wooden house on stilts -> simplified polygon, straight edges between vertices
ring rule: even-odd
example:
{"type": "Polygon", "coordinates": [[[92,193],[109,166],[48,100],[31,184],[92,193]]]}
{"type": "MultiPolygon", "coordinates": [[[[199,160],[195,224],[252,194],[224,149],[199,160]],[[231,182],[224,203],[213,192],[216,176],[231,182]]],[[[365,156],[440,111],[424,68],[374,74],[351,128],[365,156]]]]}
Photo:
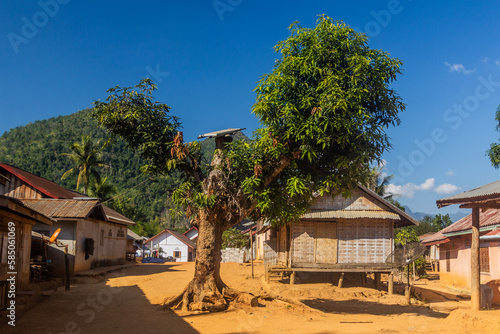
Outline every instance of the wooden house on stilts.
{"type": "MultiPolygon", "coordinates": [[[[266,226],[260,221],[259,231],[266,267],[266,280],[271,275],[278,273],[290,276],[290,283],[294,285],[297,272],[334,272],[339,273],[339,286],[342,285],[344,273],[350,272],[369,273],[375,273],[375,281],[379,286],[381,273],[392,274],[394,266],[389,257],[394,250],[394,228],[420,224],[419,222],[372,191],[359,185],[352,193],[351,198],[345,198],[339,195],[334,198],[330,195],[318,196],[313,202],[309,211],[301,217],[299,221],[278,227],[266,226]]],[[[392,289],[391,279],[388,290],[392,289]]]]}

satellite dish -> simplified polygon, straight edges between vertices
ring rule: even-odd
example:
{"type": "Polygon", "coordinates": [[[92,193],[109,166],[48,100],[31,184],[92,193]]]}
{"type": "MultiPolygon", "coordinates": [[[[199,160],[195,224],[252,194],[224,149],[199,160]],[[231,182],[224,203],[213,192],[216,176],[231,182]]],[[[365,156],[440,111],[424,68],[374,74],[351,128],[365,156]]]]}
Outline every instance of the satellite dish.
{"type": "Polygon", "coordinates": [[[61,228],[58,228],[53,234],[50,238],[49,241],[49,243],[53,243],[57,238],[61,230],[61,228]]]}
{"type": "Polygon", "coordinates": [[[424,254],[426,247],[418,242],[407,244],[399,248],[397,248],[387,257],[386,262],[387,264],[391,264],[394,268],[398,268],[403,267],[414,261],[424,254]]]}

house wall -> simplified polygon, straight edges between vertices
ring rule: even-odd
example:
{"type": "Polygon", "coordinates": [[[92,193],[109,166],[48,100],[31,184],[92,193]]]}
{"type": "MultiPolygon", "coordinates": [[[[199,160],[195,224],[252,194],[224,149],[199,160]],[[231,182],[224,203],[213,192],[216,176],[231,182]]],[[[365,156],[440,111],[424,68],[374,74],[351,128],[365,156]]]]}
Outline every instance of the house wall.
{"type": "Polygon", "coordinates": [[[43,194],[34,188],[28,185],[23,181],[18,178],[12,174],[2,169],[4,172],[4,174],[9,180],[2,179],[0,183],[0,195],[3,195],[16,198],[20,198],[29,199],[27,198],[35,199],[39,199],[43,197],[43,194]]]}
{"type": "MultiPolygon", "coordinates": [[[[301,221],[290,225],[292,229],[291,237],[293,241],[292,250],[292,263],[326,264],[371,264],[384,263],[393,250],[393,222],[388,220],[364,219],[338,219],[336,220],[316,222],[310,221],[301,221]]],[[[282,250],[280,243],[279,232],[278,237],[278,261],[282,250]]]]}
{"type": "Polygon", "coordinates": [[[97,267],[115,265],[124,263],[126,258],[126,235],[127,231],[125,226],[92,219],[79,220],[76,226],[76,239],[75,272],[91,269],[97,267]],[[86,261],[85,257],[85,241],[87,238],[94,239],[94,248],[93,255],[90,255],[86,261]]]}
{"type": "Polygon", "coordinates": [[[16,277],[16,287],[18,290],[22,290],[26,289],[29,283],[30,263],[31,239],[31,235],[32,225],[26,221],[14,219],[10,217],[3,216],[0,210],[0,281],[6,280],[9,272],[17,272],[16,277]],[[8,266],[8,250],[9,222],[13,222],[15,225],[15,269],[11,270],[8,266]]]}
{"type": "Polygon", "coordinates": [[[162,255],[164,257],[170,256],[174,257],[174,251],[181,251],[181,257],[176,259],[177,262],[188,262],[188,259],[190,250],[188,246],[169,233],[165,231],[159,235],[154,239],[147,243],[147,246],[152,250],[156,250],[161,247],[163,252],[162,255]]]}
{"type": "MultiPolygon", "coordinates": [[[[62,228],[57,238],[57,244],[68,245],[69,271],[71,276],[74,272],[75,252],[75,227],[76,221],[72,220],[73,221],[57,221],[51,226],[46,226],[48,225],[38,223],[33,226],[33,231],[41,233],[49,237],[59,228],[62,228]]],[[[65,248],[56,246],[56,242],[47,246],[47,257],[54,269],[54,273],[56,277],[64,277],[65,255],[65,248]]]]}
{"type": "MultiPolygon", "coordinates": [[[[471,234],[460,236],[452,237],[450,242],[441,245],[440,250],[440,282],[444,285],[459,289],[470,290],[471,286],[471,250],[470,246],[471,234]],[[449,272],[447,265],[447,250],[449,253],[449,272]]],[[[480,242],[480,248],[487,247],[489,252],[490,273],[480,273],[480,282],[489,286],[493,289],[494,294],[493,303],[500,303],[500,242],[480,242]]]]}
{"type": "MultiPolygon", "coordinates": [[[[34,230],[49,236],[53,234],[57,228],[62,228],[57,240],[61,243],[68,246],[70,276],[79,271],[88,270],[96,267],[119,264],[124,264],[126,255],[126,226],[91,219],[84,220],[58,221],[50,227],[42,224],[36,224],[33,229],[34,230]],[[94,240],[94,254],[85,259],[85,238],[89,238],[94,240]],[[101,230],[104,232],[101,243],[101,230]],[[121,228],[122,233],[118,236],[121,228]]],[[[54,244],[47,247],[47,255],[51,262],[54,268],[54,274],[59,277],[64,276],[64,247],[59,247],[54,244]]]]}

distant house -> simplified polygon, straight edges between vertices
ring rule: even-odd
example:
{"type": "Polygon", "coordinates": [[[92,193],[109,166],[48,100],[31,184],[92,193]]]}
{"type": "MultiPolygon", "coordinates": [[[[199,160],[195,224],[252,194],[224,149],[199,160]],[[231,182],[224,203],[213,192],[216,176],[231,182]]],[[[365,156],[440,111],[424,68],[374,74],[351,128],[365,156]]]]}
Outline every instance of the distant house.
{"type": "Polygon", "coordinates": [[[394,250],[394,228],[419,224],[417,221],[372,191],[359,185],[352,193],[352,197],[346,199],[340,195],[333,198],[329,195],[319,196],[314,200],[309,211],[301,217],[299,221],[275,228],[259,223],[259,234],[265,236],[258,238],[258,243],[263,241],[264,245],[258,247],[259,258],[264,252],[264,260],[270,271],[287,272],[292,274],[291,283],[296,272],[306,271],[329,272],[366,272],[391,273],[394,268],[389,257],[394,250]]]}
{"type": "Polygon", "coordinates": [[[198,237],[198,231],[197,227],[193,226],[185,232],[182,234],[191,240],[196,241],[198,237]]]}
{"type": "MultiPolygon", "coordinates": [[[[60,186],[55,183],[4,163],[0,163],[0,172],[4,177],[4,182],[0,184],[0,195],[15,198],[28,208],[50,218],[53,222],[51,226],[37,222],[32,230],[49,237],[58,228],[62,228],[58,240],[68,246],[68,252],[70,256],[70,274],[96,267],[124,263],[126,256],[126,247],[127,227],[135,224],[133,221],[100,203],[98,199],[88,197],[60,186]]],[[[64,268],[64,258],[63,249],[53,244],[48,248],[47,257],[52,262],[56,276],[62,276],[64,268]]]]}
{"type": "MultiPolygon", "coordinates": [[[[429,246],[434,245],[439,247],[440,259],[440,280],[441,284],[448,286],[467,290],[471,288],[471,257],[472,213],[437,233],[422,240],[422,244],[429,246]]],[[[480,211],[480,215],[479,219],[480,223],[480,282],[489,286],[493,291],[493,303],[500,303],[500,210],[494,209],[489,209],[485,211],[480,211]]]]}
{"type": "Polygon", "coordinates": [[[148,248],[153,252],[157,252],[163,258],[172,257],[177,262],[189,262],[195,260],[196,248],[196,243],[188,238],[188,237],[174,230],[166,229],[148,239],[145,243],[147,248],[148,248]]]}
{"type": "MultiPolygon", "coordinates": [[[[13,275],[15,276],[16,287],[19,291],[27,288],[30,280],[31,233],[33,225],[38,224],[45,226],[49,229],[55,222],[51,218],[30,208],[17,199],[0,195],[0,291],[4,291],[5,281],[13,275]],[[14,256],[14,267],[9,267],[9,251],[15,249],[14,256]]],[[[5,306],[4,293],[0,293],[0,309],[5,306]]],[[[0,185],[5,185],[7,179],[0,174],[0,185]]]]}

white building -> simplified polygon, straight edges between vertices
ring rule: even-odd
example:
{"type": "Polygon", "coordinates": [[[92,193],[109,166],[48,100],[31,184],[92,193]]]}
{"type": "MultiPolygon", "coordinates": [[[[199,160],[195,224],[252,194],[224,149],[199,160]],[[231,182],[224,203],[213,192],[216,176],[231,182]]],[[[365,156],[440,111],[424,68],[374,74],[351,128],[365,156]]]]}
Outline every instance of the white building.
{"type": "Polygon", "coordinates": [[[159,252],[160,257],[164,258],[171,257],[177,262],[189,262],[195,260],[196,244],[186,236],[176,231],[168,229],[166,229],[146,241],[146,247],[154,253],[159,252]]]}
{"type": "Polygon", "coordinates": [[[198,229],[194,226],[190,228],[190,229],[183,233],[183,235],[187,237],[191,240],[196,241],[196,240],[198,237],[198,229]]]}

